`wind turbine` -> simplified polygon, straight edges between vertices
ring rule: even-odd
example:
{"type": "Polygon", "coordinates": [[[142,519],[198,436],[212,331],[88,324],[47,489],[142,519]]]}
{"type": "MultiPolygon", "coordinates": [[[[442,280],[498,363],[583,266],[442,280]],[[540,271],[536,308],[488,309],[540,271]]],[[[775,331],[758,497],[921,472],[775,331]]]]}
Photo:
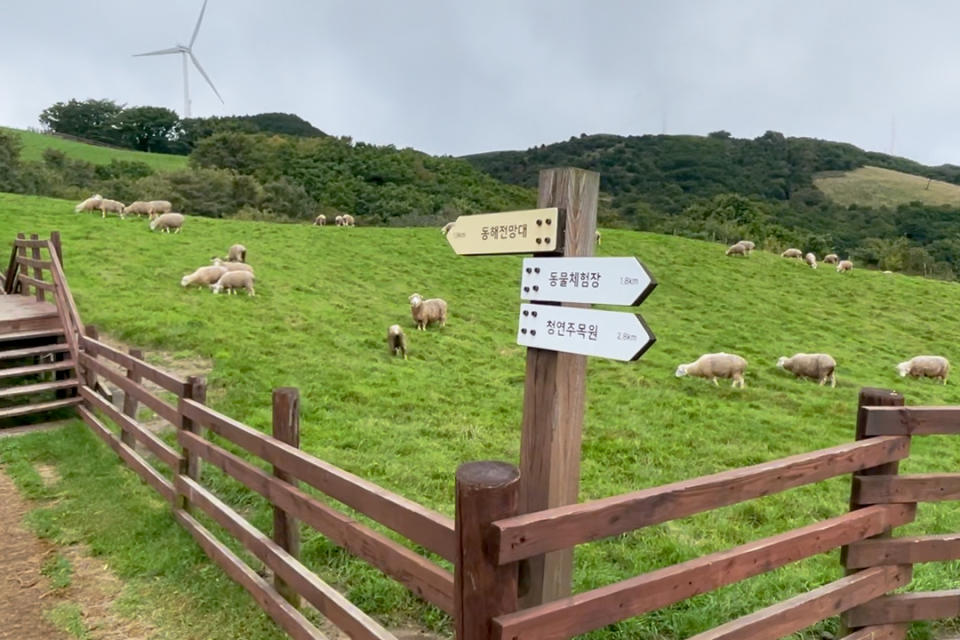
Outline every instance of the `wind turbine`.
{"type": "Polygon", "coordinates": [[[134,55],[134,57],[174,54],[180,54],[182,59],[184,95],[184,105],[183,118],[189,118],[191,114],[191,103],[189,95],[188,72],[187,57],[191,60],[196,68],[207,82],[222,104],[224,101],[193,53],[192,48],[197,37],[208,0],[204,0],[198,20],[188,46],[178,44],[171,48],[134,55]]]}

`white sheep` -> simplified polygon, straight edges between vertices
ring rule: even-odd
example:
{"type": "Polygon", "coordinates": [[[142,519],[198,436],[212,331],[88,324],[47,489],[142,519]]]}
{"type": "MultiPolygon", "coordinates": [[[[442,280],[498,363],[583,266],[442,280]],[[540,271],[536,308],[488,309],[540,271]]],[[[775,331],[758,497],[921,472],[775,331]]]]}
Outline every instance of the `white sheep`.
{"type": "Polygon", "coordinates": [[[172,212],[172,203],[165,200],[154,200],[148,202],[149,208],[148,214],[152,216],[172,212]]]}
{"type": "Polygon", "coordinates": [[[387,337],[388,345],[392,355],[402,354],[404,360],[407,360],[407,348],[405,335],[401,326],[397,324],[389,326],[387,337]]]}
{"type": "Polygon", "coordinates": [[[352,227],[356,225],[355,218],[349,214],[345,214],[341,217],[343,218],[343,226],[352,227]]]}
{"type": "Polygon", "coordinates": [[[711,380],[715,386],[718,386],[717,377],[732,378],[733,382],[731,386],[743,388],[745,384],[744,373],[747,366],[747,361],[738,355],[721,352],[703,355],[692,363],[680,364],[675,371],[676,378],[689,375],[705,378],[711,380]]]}
{"type": "Polygon", "coordinates": [[[98,208],[100,209],[103,218],[105,218],[108,211],[112,213],[117,213],[121,219],[125,219],[125,205],[121,202],[110,199],[102,199],[98,208]]]}
{"type": "Polygon", "coordinates": [[[798,377],[805,377],[817,380],[822,387],[829,379],[832,388],[836,386],[835,372],[836,362],[829,354],[811,354],[797,353],[790,357],[780,357],[776,363],[777,367],[789,371],[798,377]]]}
{"type": "Polygon", "coordinates": [[[244,245],[240,244],[233,244],[228,251],[227,261],[232,262],[245,262],[246,254],[246,249],[244,245]]]}
{"type": "Polygon", "coordinates": [[[813,269],[815,269],[818,267],[816,258],[815,253],[809,252],[804,255],[804,262],[813,269]]]}
{"type": "Polygon", "coordinates": [[[454,227],[456,221],[452,221],[447,223],[441,228],[442,233],[444,236],[448,235],[449,231],[454,227]]]}
{"type": "Polygon", "coordinates": [[[803,253],[799,250],[795,248],[789,248],[781,253],[781,257],[790,258],[803,259],[803,253]]]}
{"type": "Polygon", "coordinates": [[[321,214],[316,217],[314,222],[314,226],[325,226],[327,218],[324,214],[321,214]]]}
{"type": "Polygon", "coordinates": [[[180,233],[184,220],[184,216],[179,213],[165,213],[156,217],[150,221],[149,226],[150,230],[160,230],[169,233],[171,229],[175,229],[175,233],[180,233]]]}
{"type": "Polygon", "coordinates": [[[147,201],[136,201],[124,207],[123,213],[127,214],[131,213],[139,215],[149,215],[152,210],[151,203],[147,201]]]}
{"type": "Polygon", "coordinates": [[[216,283],[228,270],[219,265],[200,267],[192,273],[184,276],[181,280],[181,286],[185,287],[192,285],[208,286],[216,283]]]}
{"type": "MultiPolygon", "coordinates": [[[[841,260],[837,263],[836,272],[845,272],[853,270],[853,265],[852,261],[848,260],[841,260]]],[[[886,273],[891,273],[889,272],[883,272],[886,273]]]]}
{"type": "Polygon", "coordinates": [[[923,377],[939,378],[945,386],[950,368],[950,364],[946,358],[941,356],[924,355],[914,357],[909,360],[896,365],[896,369],[900,376],[923,377]]]}
{"type": "Polygon", "coordinates": [[[103,199],[103,198],[100,194],[96,194],[76,205],[75,210],[76,214],[83,211],[89,211],[98,210],[103,199]]]}
{"type": "Polygon", "coordinates": [[[249,296],[254,296],[254,283],[255,277],[253,273],[248,271],[226,271],[216,283],[211,285],[211,289],[214,295],[226,290],[229,293],[235,294],[238,289],[245,289],[249,296]]]}
{"type": "Polygon", "coordinates": [[[227,271],[246,271],[253,274],[254,270],[251,265],[241,262],[227,261],[215,256],[212,261],[212,265],[223,268],[227,271]]]}
{"type": "Polygon", "coordinates": [[[825,256],[822,261],[825,264],[833,264],[835,265],[839,262],[839,258],[837,254],[832,253],[825,256]]]}
{"type": "Polygon", "coordinates": [[[751,241],[747,240],[740,240],[737,244],[743,245],[746,249],[748,254],[752,252],[755,248],[755,243],[751,241]]]}
{"type": "Polygon", "coordinates": [[[343,226],[344,224],[344,217],[343,215],[339,215],[334,218],[336,226],[343,226]]]}
{"type": "Polygon", "coordinates": [[[747,247],[739,242],[729,247],[726,251],[724,255],[730,256],[734,256],[738,255],[746,257],[748,255],[749,251],[747,247]]]}
{"type": "Polygon", "coordinates": [[[442,328],[445,326],[447,314],[447,303],[442,299],[437,298],[433,299],[425,299],[418,293],[414,293],[409,298],[411,309],[411,313],[418,330],[425,330],[430,322],[438,322],[442,328]]]}

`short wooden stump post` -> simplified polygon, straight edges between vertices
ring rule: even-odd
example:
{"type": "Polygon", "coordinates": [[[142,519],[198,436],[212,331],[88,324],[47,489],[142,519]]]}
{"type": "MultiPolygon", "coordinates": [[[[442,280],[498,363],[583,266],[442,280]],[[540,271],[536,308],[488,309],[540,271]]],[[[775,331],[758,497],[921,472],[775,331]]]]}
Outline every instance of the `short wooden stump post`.
{"type": "MultiPolygon", "coordinates": [[[[299,389],[290,387],[274,389],[272,398],[273,406],[273,437],[298,449],[300,445],[299,412],[299,389]]],[[[300,553],[300,534],[297,520],[281,508],[273,506],[273,540],[292,556],[299,559],[300,553]]],[[[300,596],[281,579],[275,576],[274,585],[278,592],[295,607],[299,607],[301,603],[300,596]]],[[[297,486],[297,480],[287,472],[274,467],[273,474],[278,480],[297,486]]]]}

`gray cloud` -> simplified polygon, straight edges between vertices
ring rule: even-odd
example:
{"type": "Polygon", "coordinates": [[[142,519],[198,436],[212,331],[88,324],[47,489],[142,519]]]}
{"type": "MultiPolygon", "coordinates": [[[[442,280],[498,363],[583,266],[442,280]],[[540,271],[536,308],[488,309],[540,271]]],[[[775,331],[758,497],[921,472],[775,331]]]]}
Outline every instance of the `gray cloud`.
{"type": "MultiPolygon", "coordinates": [[[[416,147],[434,153],[459,154],[530,146],[594,132],[637,134],[666,132],[700,134],[723,128],[740,137],[754,137],[768,130],[849,142],[871,150],[890,150],[892,117],[896,123],[895,153],[933,164],[960,161],[960,130],[952,124],[960,93],[955,61],[960,57],[960,41],[952,33],[960,18],[960,5],[948,2],[809,1],[800,3],[771,0],[647,2],[569,0],[456,2],[408,1],[211,0],[194,51],[226,100],[222,105],[193,70],[190,76],[194,115],[220,115],[277,111],[297,113],[325,131],[374,143],[416,147]]],[[[23,3],[6,1],[0,15],[0,125],[36,126],[39,112],[57,100],[93,97],[182,109],[181,74],[178,57],[132,58],[132,54],[188,42],[201,0],[79,2],[56,0],[23,3]]]]}

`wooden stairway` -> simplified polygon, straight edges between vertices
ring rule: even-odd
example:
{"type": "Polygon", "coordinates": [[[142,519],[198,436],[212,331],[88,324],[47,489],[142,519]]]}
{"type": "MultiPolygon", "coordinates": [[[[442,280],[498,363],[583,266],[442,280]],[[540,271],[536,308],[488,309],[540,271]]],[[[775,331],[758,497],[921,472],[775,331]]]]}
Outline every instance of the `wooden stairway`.
{"type": "Polygon", "coordinates": [[[10,294],[0,296],[0,427],[11,426],[34,420],[31,416],[38,416],[79,404],[77,372],[65,339],[65,332],[55,305],[49,302],[39,301],[33,296],[10,294]]]}

